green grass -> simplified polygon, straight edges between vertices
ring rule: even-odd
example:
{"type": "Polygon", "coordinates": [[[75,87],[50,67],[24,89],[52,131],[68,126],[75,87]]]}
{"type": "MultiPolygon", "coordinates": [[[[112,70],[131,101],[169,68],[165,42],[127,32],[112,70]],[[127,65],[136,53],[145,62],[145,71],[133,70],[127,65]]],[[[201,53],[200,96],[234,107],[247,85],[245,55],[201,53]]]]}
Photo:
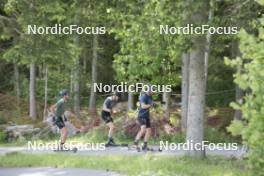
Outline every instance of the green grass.
{"type": "MultiPolygon", "coordinates": [[[[108,140],[107,137],[107,128],[101,127],[96,129],[85,134],[79,134],[68,138],[67,141],[68,142],[72,141],[76,142],[85,143],[89,142],[96,143],[104,143],[108,140]]],[[[209,128],[205,130],[206,135],[204,139],[213,143],[217,143],[221,142],[228,143],[236,142],[239,143],[239,141],[234,140],[234,139],[227,135],[212,128],[209,128]]],[[[149,144],[152,145],[159,145],[160,141],[165,141],[177,143],[181,143],[185,141],[185,135],[180,133],[179,134],[169,135],[162,135],[157,138],[152,138],[149,140],[149,144]]],[[[130,137],[125,135],[121,132],[117,132],[114,137],[116,143],[120,143],[118,144],[125,143],[132,144],[134,140],[134,137],[130,137]]],[[[0,146],[26,146],[28,141],[34,141],[30,139],[27,139],[23,141],[1,142],[0,141],[0,146]]],[[[42,139],[33,140],[40,143],[54,143],[54,142],[59,140],[59,134],[51,136],[42,139]]]]}
{"type": "Polygon", "coordinates": [[[11,153],[0,157],[0,167],[28,167],[47,166],[65,168],[65,167],[76,168],[87,168],[103,170],[109,170],[128,175],[139,175],[150,176],[155,175],[178,176],[237,176],[235,175],[244,176],[251,175],[251,173],[247,170],[245,161],[241,161],[223,158],[221,157],[211,157],[201,160],[184,157],[154,156],[156,155],[149,154],[138,156],[120,156],[122,155],[114,156],[81,156],[62,154],[36,155],[15,153],[11,153]]]}

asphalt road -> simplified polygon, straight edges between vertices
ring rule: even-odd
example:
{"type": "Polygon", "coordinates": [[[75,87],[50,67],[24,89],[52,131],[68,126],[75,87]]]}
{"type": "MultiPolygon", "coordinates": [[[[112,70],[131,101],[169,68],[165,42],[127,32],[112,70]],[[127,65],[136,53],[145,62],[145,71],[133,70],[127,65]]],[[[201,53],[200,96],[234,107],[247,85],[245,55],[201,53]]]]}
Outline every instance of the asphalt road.
{"type": "Polygon", "coordinates": [[[35,168],[0,168],[0,176],[75,176],[118,176],[120,175],[112,172],[87,169],[71,168],[62,168],[42,167],[37,167],[35,168]]]}
{"type": "MultiPolygon", "coordinates": [[[[128,149],[128,147],[109,147],[104,150],[78,150],[76,153],[68,151],[69,152],[63,152],[71,155],[143,155],[147,153],[145,152],[138,152],[134,149],[128,149]]],[[[224,150],[220,148],[221,149],[209,150],[207,147],[206,151],[206,155],[213,155],[229,157],[241,158],[242,157],[247,153],[246,148],[242,146],[241,146],[236,150],[224,150]]],[[[13,152],[17,152],[31,154],[54,154],[59,153],[52,150],[39,149],[37,150],[28,149],[27,147],[0,147],[0,155],[3,155],[7,153],[13,152]]],[[[163,150],[162,152],[158,152],[158,146],[153,146],[151,147],[155,149],[155,152],[146,152],[148,153],[152,153],[155,155],[169,155],[174,156],[172,155],[180,156],[186,154],[186,151],[182,149],[172,150],[163,150]]]]}

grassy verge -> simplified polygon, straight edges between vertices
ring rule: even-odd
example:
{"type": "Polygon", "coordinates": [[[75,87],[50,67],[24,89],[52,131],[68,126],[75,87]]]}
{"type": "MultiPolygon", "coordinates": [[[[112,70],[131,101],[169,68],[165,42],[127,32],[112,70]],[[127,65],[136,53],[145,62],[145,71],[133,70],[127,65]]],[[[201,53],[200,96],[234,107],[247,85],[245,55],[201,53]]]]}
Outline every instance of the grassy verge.
{"type": "Polygon", "coordinates": [[[244,161],[228,160],[226,158],[216,157],[211,157],[203,160],[199,160],[183,157],[153,156],[155,155],[148,154],[140,156],[80,156],[61,154],[37,155],[15,153],[11,153],[0,157],[0,167],[27,167],[48,166],[65,168],[63,167],[78,168],[87,168],[105,170],[109,170],[128,175],[139,175],[150,176],[154,175],[163,176],[163,175],[170,176],[180,175],[189,176],[195,175],[196,176],[237,176],[235,175],[244,176],[251,175],[247,169],[244,161]]]}
{"type": "MultiPolygon", "coordinates": [[[[70,137],[67,139],[67,143],[71,142],[90,143],[104,143],[108,140],[107,137],[107,130],[104,130],[104,128],[99,128],[84,134],[79,134],[75,136],[70,137]]],[[[228,136],[216,130],[210,128],[205,130],[205,133],[208,134],[205,138],[206,141],[210,141],[212,143],[228,143],[237,142],[239,145],[240,143],[228,136]]],[[[51,136],[47,137],[44,139],[35,139],[37,140],[26,139],[23,141],[1,142],[0,141],[0,146],[4,147],[15,146],[23,146],[27,145],[28,141],[32,141],[31,142],[35,141],[39,143],[54,143],[54,142],[59,140],[59,134],[58,134],[51,136]]],[[[185,141],[185,137],[183,134],[179,133],[180,134],[172,135],[163,135],[157,138],[152,138],[149,140],[149,144],[152,145],[159,145],[160,141],[166,141],[176,143],[181,143],[185,141]]],[[[132,144],[134,140],[134,137],[125,136],[123,133],[116,133],[114,137],[116,143],[120,144],[123,143],[132,144]]]]}

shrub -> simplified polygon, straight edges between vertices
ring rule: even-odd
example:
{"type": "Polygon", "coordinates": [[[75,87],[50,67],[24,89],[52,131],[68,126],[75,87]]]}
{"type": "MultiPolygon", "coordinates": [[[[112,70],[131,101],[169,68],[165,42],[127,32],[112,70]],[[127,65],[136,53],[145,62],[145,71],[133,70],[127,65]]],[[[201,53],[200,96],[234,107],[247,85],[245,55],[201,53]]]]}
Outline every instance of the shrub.
{"type": "Polygon", "coordinates": [[[4,132],[0,132],[0,143],[5,143],[7,140],[7,134],[4,132]]]}
{"type": "MultiPolygon", "coordinates": [[[[234,121],[229,129],[235,134],[238,134],[238,131],[241,130],[241,134],[244,141],[249,147],[249,160],[251,168],[258,173],[264,173],[264,117],[264,83],[264,58],[263,51],[264,41],[259,39],[264,37],[264,30],[263,28],[259,30],[259,36],[257,37],[252,36],[243,31],[240,34],[241,44],[241,48],[244,54],[243,57],[246,58],[252,58],[249,60],[238,58],[235,60],[226,60],[229,65],[242,68],[243,72],[239,72],[235,74],[235,81],[239,86],[242,89],[249,93],[244,97],[243,103],[232,104],[233,108],[242,110],[243,116],[243,120],[245,123],[245,127],[234,121]]],[[[264,24],[264,17],[260,21],[264,24]]]]}

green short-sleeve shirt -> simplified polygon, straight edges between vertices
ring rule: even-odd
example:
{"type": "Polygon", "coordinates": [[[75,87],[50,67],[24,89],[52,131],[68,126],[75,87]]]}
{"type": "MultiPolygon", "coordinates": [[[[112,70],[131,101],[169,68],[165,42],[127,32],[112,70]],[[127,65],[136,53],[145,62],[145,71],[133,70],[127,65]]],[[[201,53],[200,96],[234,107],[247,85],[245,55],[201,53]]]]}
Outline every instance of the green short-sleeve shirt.
{"type": "Polygon", "coordinates": [[[56,116],[58,117],[62,117],[63,113],[64,115],[65,107],[65,102],[63,98],[59,100],[56,104],[56,116]]]}

